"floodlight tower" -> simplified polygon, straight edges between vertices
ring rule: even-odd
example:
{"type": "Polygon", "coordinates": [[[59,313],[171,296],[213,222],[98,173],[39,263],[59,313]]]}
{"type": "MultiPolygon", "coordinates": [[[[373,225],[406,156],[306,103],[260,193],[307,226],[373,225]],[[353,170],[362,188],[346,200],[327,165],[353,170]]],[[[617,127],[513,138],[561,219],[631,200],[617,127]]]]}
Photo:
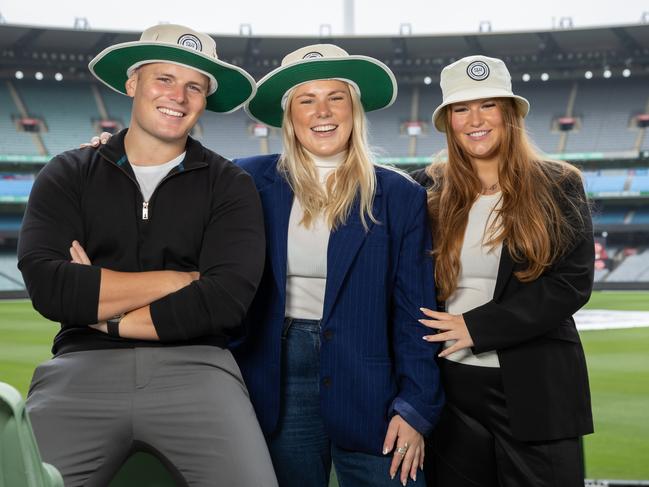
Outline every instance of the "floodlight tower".
{"type": "Polygon", "coordinates": [[[344,24],[344,35],[354,35],[354,0],[343,0],[344,4],[343,10],[344,24]]]}

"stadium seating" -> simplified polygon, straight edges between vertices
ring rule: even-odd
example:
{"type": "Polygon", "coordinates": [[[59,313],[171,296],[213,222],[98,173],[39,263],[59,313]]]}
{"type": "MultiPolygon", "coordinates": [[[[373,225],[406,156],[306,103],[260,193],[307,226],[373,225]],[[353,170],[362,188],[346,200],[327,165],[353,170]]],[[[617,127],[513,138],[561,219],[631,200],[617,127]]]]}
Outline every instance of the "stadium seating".
{"type": "Polygon", "coordinates": [[[606,278],[606,282],[616,282],[649,281],[649,250],[645,250],[644,252],[629,256],[620,263],[606,278]]]}
{"type": "Polygon", "coordinates": [[[9,252],[0,254],[0,291],[9,291],[24,290],[25,288],[24,282],[21,274],[17,267],[17,257],[15,252],[9,252]]]}
{"type": "Polygon", "coordinates": [[[385,109],[368,113],[369,129],[369,137],[370,143],[379,157],[387,157],[391,156],[402,157],[408,155],[409,139],[407,135],[401,133],[401,124],[410,120],[410,97],[405,89],[398,94],[396,102],[391,106],[385,109]]]}
{"type": "Polygon", "coordinates": [[[41,461],[40,455],[23,401],[18,391],[10,385],[0,382],[0,487],[63,487],[63,479],[55,467],[41,461]]]}
{"type": "Polygon", "coordinates": [[[528,132],[538,148],[547,153],[557,153],[561,133],[552,130],[552,124],[553,120],[566,114],[572,83],[564,81],[553,81],[549,83],[533,82],[526,83],[518,82],[514,84],[513,88],[516,93],[528,99],[531,105],[531,109],[525,121],[528,132]]]}
{"type": "Polygon", "coordinates": [[[632,78],[613,81],[604,79],[596,80],[586,80],[579,82],[573,113],[580,121],[580,127],[576,130],[569,132],[565,152],[585,152],[633,150],[638,128],[629,128],[629,120],[644,107],[644,99],[646,95],[646,81],[632,78]]]}
{"type": "Polygon", "coordinates": [[[630,191],[637,191],[643,193],[649,193],[649,175],[635,175],[632,180],[630,187],[630,191]]]}
{"type": "Polygon", "coordinates": [[[602,173],[584,172],[585,182],[585,190],[589,193],[599,193],[604,192],[619,193],[624,191],[624,187],[628,177],[625,169],[624,171],[604,172],[602,173]]]}
{"type": "MultiPolygon", "coordinates": [[[[225,157],[230,159],[240,157],[252,156],[260,153],[260,144],[259,139],[252,134],[250,127],[253,122],[242,109],[231,114],[221,114],[210,112],[206,112],[201,119],[202,135],[197,137],[204,144],[211,149],[225,157]]],[[[281,150],[278,144],[275,148],[275,152],[281,150]]]]}
{"type": "MultiPolygon", "coordinates": [[[[633,149],[638,132],[636,128],[628,126],[632,116],[641,111],[646,101],[644,80],[628,79],[579,81],[573,114],[581,120],[577,129],[568,134],[565,152],[622,151],[633,149]]],[[[26,80],[12,81],[30,116],[42,119],[48,129],[41,134],[48,153],[52,155],[77,146],[96,133],[95,123],[101,117],[90,83],[65,81],[61,82],[26,80]]],[[[553,128],[553,121],[558,117],[566,115],[567,106],[574,83],[566,81],[536,82],[525,83],[516,81],[513,90],[529,99],[532,107],[526,122],[527,129],[540,149],[545,152],[557,153],[561,133],[553,128]]],[[[252,120],[242,110],[228,115],[207,112],[201,121],[202,135],[198,136],[207,146],[228,157],[242,157],[260,153],[259,139],[251,133],[252,120]]],[[[400,85],[397,100],[387,109],[369,113],[370,139],[379,156],[400,157],[409,155],[410,137],[403,132],[403,124],[411,119],[412,85],[400,85]]],[[[19,116],[6,85],[0,85],[0,133],[12,135],[0,137],[0,154],[35,155],[39,152],[30,134],[17,131],[11,117],[19,116]]],[[[436,131],[430,122],[431,113],[441,100],[438,85],[419,86],[418,120],[426,124],[422,135],[417,138],[416,156],[429,157],[445,147],[444,135],[436,131]]],[[[95,82],[109,117],[125,126],[129,124],[131,103],[129,98],[95,82]]],[[[281,151],[281,139],[277,131],[270,131],[269,152],[281,151]]],[[[649,149],[649,137],[645,137],[644,146],[649,149]]]]}
{"type": "MultiPolygon", "coordinates": [[[[445,135],[437,130],[432,123],[431,117],[434,110],[441,102],[442,98],[438,86],[431,84],[420,89],[419,110],[419,120],[427,124],[427,130],[425,130],[422,136],[417,138],[417,151],[416,155],[422,157],[428,157],[433,156],[446,148],[446,142],[445,135]]],[[[374,115],[370,113],[370,119],[374,115]]]]}
{"type": "Polygon", "coordinates": [[[97,109],[89,84],[69,82],[59,83],[47,81],[23,80],[15,85],[30,116],[34,116],[43,120],[47,126],[47,131],[41,132],[42,139],[49,154],[53,155],[74,148],[78,147],[79,143],[87,140],[95,134],[91,120],[100,118],[97,109]]]}
{"type": "Polygon", "coordinates": [[[17,202],[26,200],[31,190],[34,180],[33,175],[22,176],[11,174],[0,174],[0,201],[17,202]]]}
{"type": "Polygon", "coordinates": [[[635,210],[632,217],[631,222],[635,224],[649,224],[649,208],[641,208],[636,210],[635,210]]]}
{"type": "Polygon", "coordinates": [[[25,132],[19,132],[16,128],[14,119],[20,118],[20,114],[13,101],[10,95],[6,84],[3,81],[0,85],[0,135],[0,154],[25,155],[30,155],[37,154],[37,147],[33,142],[32,135],[25,132]]]}

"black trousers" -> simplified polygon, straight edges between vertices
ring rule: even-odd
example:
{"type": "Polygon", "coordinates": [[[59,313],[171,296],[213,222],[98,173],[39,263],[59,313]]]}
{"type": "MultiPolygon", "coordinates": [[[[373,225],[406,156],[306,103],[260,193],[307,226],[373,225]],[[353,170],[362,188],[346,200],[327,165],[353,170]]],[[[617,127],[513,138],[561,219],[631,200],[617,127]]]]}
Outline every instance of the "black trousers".
{"type": "Polygon", "coordinates": [[[466,365],[443,359],[440,365],[447,398],[447,403],[438,425],[428,440],[425,461],[425,471],[429,487],[584,487],[584,480],[582,450],[579,438],[571,438],[541,442],[525,442],[515,439],[511,433],[500,369],[466,365]]]}

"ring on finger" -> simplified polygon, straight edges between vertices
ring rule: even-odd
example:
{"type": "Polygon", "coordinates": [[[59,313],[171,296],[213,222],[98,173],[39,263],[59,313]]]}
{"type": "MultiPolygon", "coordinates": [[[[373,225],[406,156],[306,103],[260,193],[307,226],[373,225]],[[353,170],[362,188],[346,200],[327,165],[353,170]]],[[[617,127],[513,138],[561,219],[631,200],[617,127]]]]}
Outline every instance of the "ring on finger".
{"type": "Polygon", "coordinates": [[[407,443],[403,445],[405,446],[399,447],[396,449],[396,453],[400,454],[400,455],[404,456],[408,450],[409,447],[407,443]]]}

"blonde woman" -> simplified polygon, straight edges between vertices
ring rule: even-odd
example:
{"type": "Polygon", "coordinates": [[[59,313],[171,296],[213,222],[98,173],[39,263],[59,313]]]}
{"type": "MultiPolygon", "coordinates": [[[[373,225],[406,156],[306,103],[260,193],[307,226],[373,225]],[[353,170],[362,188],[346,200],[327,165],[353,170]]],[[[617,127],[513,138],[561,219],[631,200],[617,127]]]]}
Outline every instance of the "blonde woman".
{"type": "Polygon", "coordinates": [[[413,176],[429,189],[428,204],[434,232],[435,275],[439,299],[446,302],[445,311],[423,310],[427,317],[421,322],[439,332],[423,337],[432,343],[443,343],[440,366],[448,401],[431,442],[433,454],[426,458],[428,482],[437,487],[501,486],[583,487],[583,463],[579,437],[593,431],[587,371],[582,347],[572,316],[589,298],[593,282],[594,245],[589,211],[578,170],[568,164],[545,160],[531,148],[522,122],[529,109],[528,101],[512,92],[509,72],[501,60],[482,56],[470,56],[445,67],[441,76],[443,102],[432,115],[435,126],[447,135],[448,161],[428,167],[413,176]]]}
{"type": "Polygon", "coordinates": [[[427,330],[417,321],[420,306],[434,301],[434,285],[424,190],[403,174],[373,165],[367,143],[365,111],[388,107],[396,97],[396,83],[390,70],[376,59],[350,55],[334,45],[312,45],[288,54],[280,67],[259,81],[257,95],[246,108],[254,119],[282,129],[284,148],[282,155],[259,156],[237,161],[254,179],[263,202],[267,238],[267,264],[260,288],[247,316],[248,334],[244,344],[234,350],[268,443],[280,486],[327,487],[332,461],[341,486],[422,485],[423,438],[435,426],[443,398],[430,346],[420,338],[427,330]]]}

